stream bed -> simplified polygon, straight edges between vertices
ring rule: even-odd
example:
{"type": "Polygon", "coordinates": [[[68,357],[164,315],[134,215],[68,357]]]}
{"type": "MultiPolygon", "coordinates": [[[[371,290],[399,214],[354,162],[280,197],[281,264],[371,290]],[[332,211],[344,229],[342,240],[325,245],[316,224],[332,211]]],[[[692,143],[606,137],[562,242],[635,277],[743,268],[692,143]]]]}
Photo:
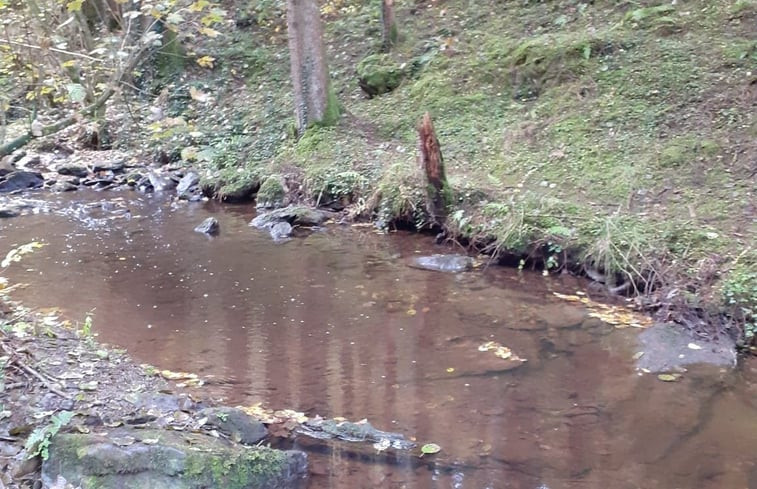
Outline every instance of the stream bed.
{"type": "Polygon", "coordinates": [[[3,272],[12,281],[28,284],[13,296],[32,308],[60,307],[62,315],[79,322],[91,311],[98,340],[127,349],[136,360],[164,369],[194,372],[206,379],[206,392],[230,405],[262,403],[274,409],[291,409],[328,418],[366,419],[377,429],[401,433],[419,443],[434,442],[443,448],[439,454],[418,459],[384,452],[358,456],[347,446],[310,451],[310,489],[405,488],[524,488],[757,489],[757,362],[750,358],[733,370],[704,366],[691,368],[675,383],[636,370],[638,328],[619,329],[590,316],[583,304],[567,302],[554,295],[587,291],[588,283],[571,277],[554,277],[481,264],[472,271],[455,274],[427,271],[407,266],[414,257],[462,250],[433,245],[428,237],[399,233],[380,234],[371,228],[333,224],[311,233],[296,229],[294,239],[274,244],[268,233],[250,227],[254,206],[173,202],[170,198],[126,192],[80,192],[65,194],[30,194],[24,197],[32,207],[28,215],[0,220],[0,253],[36,239],[47,245],[3,272]],[[526,361],[514,368],[502,368],[502,360],[479,349],[489,341],[506,346],[526,361]],[[192,229],[211,215],[220,223],[220,234],[211,238],[192,229]]]}

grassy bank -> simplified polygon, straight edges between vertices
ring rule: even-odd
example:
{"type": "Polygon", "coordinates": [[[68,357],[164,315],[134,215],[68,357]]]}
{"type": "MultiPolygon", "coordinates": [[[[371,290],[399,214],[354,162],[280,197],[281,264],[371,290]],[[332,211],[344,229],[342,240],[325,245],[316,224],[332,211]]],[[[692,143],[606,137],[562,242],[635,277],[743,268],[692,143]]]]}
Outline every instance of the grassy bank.
{"type": "Polygon", "coordinates": [[[351,0],[332,0],[323,7],[330,67],[344,115],[336,127],[310,129],[300,141],[294,140],[283,7],[280,1],[251,2],[249,7],[229,11],[237,26],[203,50],[217,59],[213,71],[197,69],[183,84],[170,85],[165,114],[188,122],[190,131],[172,131],[164,122],[154,126],[153,142],[181,154],[184,160],[205,169],[205,184],[223,198],[257,186],[270,175],[278,177],[292,197],[317,205],[344,206],[353,217],[376,220],[386,226],[411,225],[423,230],[429,225],[424,203],[425,183],[416,166],[416,123],[425,111],[432,113],[455,196],[446,226],[450,237],[503,258],[556,271],[566,268],[605,282],[610,289],[640,296],[648,308],[697,328],[725,328],[750,337],[754,333],[757,296],[757,230],[755,192],[757,149],[757,1],[751,0],[652,2],[509,1],[396,1],[401,40],[393,53],[378,60],[400,83],[393,91],[369,99],[359,88],[356,70],[361,60],[380,51],[379,6],[351,0]],[[213,98],[210,102],[186,95],[189,85],[213,98]]]}

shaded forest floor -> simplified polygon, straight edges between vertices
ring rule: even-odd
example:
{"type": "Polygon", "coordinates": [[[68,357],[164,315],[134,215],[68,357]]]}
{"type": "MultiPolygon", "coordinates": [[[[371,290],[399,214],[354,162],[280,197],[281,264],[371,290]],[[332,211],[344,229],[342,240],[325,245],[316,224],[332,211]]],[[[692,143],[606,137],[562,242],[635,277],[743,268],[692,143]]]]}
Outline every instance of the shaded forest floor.
{"type": "Polygon", "coordinates": [[[356,72],[359,61],[381,51],[380,7],[369,2],[331,0],[323,6],[331,78],[344,113],[337,127],[309,129],[298,141],[293,136],[292,102],[283,1],[228,2],[229,28],[222,36],[189,50],[216,58],[212,69],[190,66],[171,77],[166,65],[140,107],[131,108],[139,124],[124,127],[131,136],[119,143],[133,150],[135,141],[204,171],[204,184],[222,198],[252,185],[279,182],[293,199],[342,209],[357,219],[373,220],[385,226],[428,228],[429,220],[425,210],[426,185],[416,161],[417,122],[425,111],[432,113],[455,199],[446,224],[449,239],[478,248],[515,265],[586,274],[615,291],[632,295],[663,319],[673,319],[708,334],[725,329],[747,337],[757,328],[757,198],[757,0],[687,0],[667,4],[645,0],[623,2],[455,0],[439,1],[395,0],[401,38],[394,50],[380,61],[401,79],[395,90],[369,99],[360,89],[356,72]],[[148,125],[149,107],[158,108],[165,118],[148,125]]]}

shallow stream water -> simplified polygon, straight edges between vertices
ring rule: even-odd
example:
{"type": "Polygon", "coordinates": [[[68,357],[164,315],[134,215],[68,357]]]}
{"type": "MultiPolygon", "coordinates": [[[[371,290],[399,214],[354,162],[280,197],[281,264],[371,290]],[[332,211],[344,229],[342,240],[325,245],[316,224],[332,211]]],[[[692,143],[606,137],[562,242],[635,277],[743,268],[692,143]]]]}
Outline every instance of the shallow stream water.
{"type": "Polygon", "coordinates": [[[336,225],[275,245],[267,234],[247,226],[256,211],[250,206],[222,206],[214,203],[176,204],[157,195],[82,193],[36,196],[41,212],[0,221],[1,252],[36,239],[48,244],[6,271],[6,277],[30,285],[13,295],[32,307],[61,307],[64,315],[78,321],[94,309],[94,329],[100,340],[129,350],[136,359],[164,369],[196,372],[208,380],[209,393],[229,403],[295,409],[313,415],[369,420],[373,427],[442,446],[442,453],[422,458],[356,450],[348,444],[327,449],[301,445],[310,451],[310,489],[403,488],[542,488],[700,488],[757,489],[757,365],[751,360],[732,371],[694,367],[677,382],[664,382],[635,370],[637,329],[617,329],[588,316],[583,306],[562,301],[553,294],[585,291],[587,284],[572,278],[557,278],[491,266],[459,274],[429,272],[406,266],[413,256],[461,251],[437,247],[426,237],[336,225]],[[489,340],[506,345],[527,362],[508,371],[496,357],[477,349],[489,340]],[[191,231],[208,215],[218,218],[222,233],[212,238],[191,231]]]}

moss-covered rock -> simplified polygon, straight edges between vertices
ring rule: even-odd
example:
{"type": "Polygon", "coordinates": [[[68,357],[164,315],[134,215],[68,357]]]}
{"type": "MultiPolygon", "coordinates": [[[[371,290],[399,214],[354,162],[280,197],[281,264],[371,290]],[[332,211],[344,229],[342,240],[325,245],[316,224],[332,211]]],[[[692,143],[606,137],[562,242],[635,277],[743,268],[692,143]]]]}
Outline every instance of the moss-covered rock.
{"type": "Polygon", "coordinates": [[[383,54],[374,54],[366,57],[359,63],[356,70],[359,78],[359,84],[362,89],[370,98],[386,93],[390,92],[398,87],[406,75],[404,68],[395,61],[389,55],[383,54]]]}
{"type": "Polygon", "coordinates": [[[230,489],[257,488],[276,489],[291,486],[306,475],[306,454],[293,451],[285,452],[263,447],[244,447],[205,435],[164,430],[136,430],[123,428],[110,431],[107,435],[85,434],[59,434],[52,441],[49,458],[42,465],[42,479],[49,487],[60,475],[73,485],[85,489],[106,488],[139,489],[148,487],[154,489],[197,489],[211,487],[230,489]]]}
{"type": "Polygon", "coordinates": [[[271,175],[263,181],[258,191],[256,199],[258,208],[262,208],[271,209],[283,207],[285,205],[286,191],[281,177],[277,175],[271,175]]]}

